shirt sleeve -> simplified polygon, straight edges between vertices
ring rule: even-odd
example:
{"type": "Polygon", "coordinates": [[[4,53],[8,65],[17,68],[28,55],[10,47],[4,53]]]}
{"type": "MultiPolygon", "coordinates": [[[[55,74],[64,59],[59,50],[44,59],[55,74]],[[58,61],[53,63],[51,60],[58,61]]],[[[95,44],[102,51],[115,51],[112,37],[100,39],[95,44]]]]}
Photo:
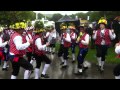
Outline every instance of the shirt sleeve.
{"type": "Polygon", "coordinates": [[[120,45],[118,46],[116,46],[115,51],[116,54],[120,54],[120,45]]]}
{"type": "Polygon", "coordinates": [[[67,32],[67,38],[66,36],[65,41],[70,42],[71,42],[71,39],[69,34],[67,32]]]}
{"type": "Polygon", "coordinates": [[[75,40],[76,38],[75,32],[71,37],[71,38],[75,40]]]}
{"type": "Polygon", "coordinates": [[[48,37],[50,33],[48,31],[46,34],[46,37],[48,37]]]}
{"type": "Polygon", "coordinates": [[[92,39],[93,38],[95,40],[96,40],[97,34],[97,30],[94,35],[93,33],[92,39]]]}
{"type": "Polygon", "coordinates": [[[13,41],[15,45],[17,50],[24,50],[29,47],[30,43],[28,42],[27,42],[23,44],[22,43],[22,37],[20,36],[16,36],[13,40],[13,41]]]}
{"type": "Polygon", "coordinates": [[[109,35],[112,41],[113,40],[116,38],[116,34],[114,32],[113,34],[111,30],[109,30],[109,35]]]}
{"type": "Polygon", "coordinates": [[[29,39],[32,39],[32,37],[29,33],[27,36],[26,34],[26,40],[29,41],[29,39]],[[28,38],[28,36],[29,36],[29,37],[28,38]]]}
{"type": "Polygon", "coordinates": [[[41,40],[40,38],[37,38],[35,42],[36,47],[37,45],[38,50],[45,50],[46,45],[42,45],[41,40]]]}
{"type": "Polygon", "coordinates": [[[84,45],[88,45],[89,43],[89,39],[90,41],[88,33],[85,37],[85,40],[83,40],[80,42],[84,45]]]}
{"type": "Polygon", "coordinates": [[[56,38],[56,31],[54,31],[52,37],[56,38]]]}
{"type": "Polygon", "coordinates": [[[7,42],[2,43],[2,39],[0,37],[0,47],[5,47],[7,44],[7,42]]]}
{"type": "Polygon", "coordinates": [[[26,35],[26,40],[29,41],[28,35],[27,37],[26,35]]]}

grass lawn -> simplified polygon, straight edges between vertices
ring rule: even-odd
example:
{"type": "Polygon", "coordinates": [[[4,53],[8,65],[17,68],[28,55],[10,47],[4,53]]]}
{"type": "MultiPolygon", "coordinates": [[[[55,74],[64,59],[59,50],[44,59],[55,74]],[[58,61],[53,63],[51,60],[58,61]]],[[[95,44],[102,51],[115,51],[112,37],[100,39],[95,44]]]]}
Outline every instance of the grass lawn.
{"type": "MultiPolygon", "coordinates": [[[[116,58],[116,55],[114,51],[114,47],[110,47],[108,50],[108,55],[106,57],[106,62],[109,63],[114,63],[115,64],[120,63],[120,59],[116,58]]],[[[88,53],[85,59],[91,62],[97,62],[96,57],[96,49],[89,49],[88,53]]],[[[76,56],[77,56],[79,49],[77,45],[76,50],[76,56]]],[[[59,44],[56,44],[56,50],[57,52],[59,48],[59,44]]],[[[71,53],[72,55],[71,50],[71,49],[69,49],[70,58],[72,56],[71,53]]]]}

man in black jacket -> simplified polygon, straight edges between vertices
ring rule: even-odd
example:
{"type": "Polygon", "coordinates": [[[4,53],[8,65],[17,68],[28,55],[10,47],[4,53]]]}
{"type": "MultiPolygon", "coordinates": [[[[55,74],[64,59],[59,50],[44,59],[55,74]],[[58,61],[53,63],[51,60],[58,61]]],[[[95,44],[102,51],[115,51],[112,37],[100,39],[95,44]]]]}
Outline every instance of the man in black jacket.
{"type": "Polygon", "coordinates": [[[120,37],[120,16],[119,16],[115,18],[113,22],[112,27],[113,28],[116,35],[116,38],[114,43],[116,43],[120,40],[118,40],[120,37]]]}

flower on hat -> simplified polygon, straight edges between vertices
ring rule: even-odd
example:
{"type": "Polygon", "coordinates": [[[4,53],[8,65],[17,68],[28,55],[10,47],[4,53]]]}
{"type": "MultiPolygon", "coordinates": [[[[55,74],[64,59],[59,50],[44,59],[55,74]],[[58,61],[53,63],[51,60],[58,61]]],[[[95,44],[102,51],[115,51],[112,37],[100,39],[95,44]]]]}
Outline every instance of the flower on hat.
{"type": "Polygon", "coordinates": [[[102,23],[107,24],[107,20],[103,17],[102,16],[98,22],[98,24],[102,23]]]}

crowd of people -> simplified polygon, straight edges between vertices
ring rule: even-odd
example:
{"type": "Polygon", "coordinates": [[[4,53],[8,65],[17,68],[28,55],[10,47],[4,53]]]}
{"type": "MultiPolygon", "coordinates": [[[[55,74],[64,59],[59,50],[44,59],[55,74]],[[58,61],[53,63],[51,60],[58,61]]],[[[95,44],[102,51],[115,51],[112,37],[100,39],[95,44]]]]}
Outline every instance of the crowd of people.
{"type": "MultiPolygon", "coordinates": [[[[12,68],[11,79],[17,79],[18,74],[19,76],[20,67],[23,67],[25,70],[24,75],[24,79],[30,79],[30,75],[34,72],[35,79],[44,78],[50,78],[48,74],[46,74],[46,73],[50,66],[52,61],[51,60],[47,55],[47,54],[51,54],[55,55],[55,46],[57,41],[61,42],[60,43],[60,46],[58,52],[58,57],[61,61],[60,66],[61,64],[61,68],[65,68],[64,69],[68,67],[68,61],[69,49],[71,49],[72,55],[72,63],[76,62],[77,60],[77,64],[78,72],[74,74],[77,75],[82,75],[84,71],[88,69],[88,65],[84,64],[85,58],[87,54],[89,49],[90,39],[91,38],[95,41],[96,49],[96,55],[98,63],[98,69],[100,72],[104,72],[104,65],[107,53],[107,49],[108,50],[111,43],[111,40],[113,40],[116,38],[116,34],[115,34],[113,29],[111,30],[106,28],[107,22],[106,20],[102,18],[98,21],[99,29],[97,30],[93,30],[92,36],[88,34],[85,27],[84,26],[80,26],[80,30],[78,34],[74,31],[76,30],[75,25],[71,23],[68,26],[66,23],[62,23],[60,26],[61,33],[58,37],[54,26],[51,25],[46,27],[42,27],[44,26],[42,22],[37,23],[41,25],[39,26],[28,27],[27,28],[26,23],[22,22],[15,23],[15,24],[8,28],[0,28],[0,60],[4,62],[2,69],[3,70],[7,71],[9,67],[8,61],[9,62],[10,61],[12,65],[12,68]],[[41,75],[40,74],[40,69],[42,61],[46,62],[45,63],[41,75]],[[76,53],[75,49],[77,45],[79,47],[79,51],[77,57],[76,57],[75,53],[76,53]],[[36,66],[34,70],[33,65],[34,60],[36,62],[36,66]],[[66,31],[69,29],[70,32],[66,31]]],[[[117,65],[114,69],[114,75],[116,79],[120,79],[120,65],[117,65]]],[[[118,42],[115,46],[115,53],[120,54],[120,42],[118,42]]]]}

